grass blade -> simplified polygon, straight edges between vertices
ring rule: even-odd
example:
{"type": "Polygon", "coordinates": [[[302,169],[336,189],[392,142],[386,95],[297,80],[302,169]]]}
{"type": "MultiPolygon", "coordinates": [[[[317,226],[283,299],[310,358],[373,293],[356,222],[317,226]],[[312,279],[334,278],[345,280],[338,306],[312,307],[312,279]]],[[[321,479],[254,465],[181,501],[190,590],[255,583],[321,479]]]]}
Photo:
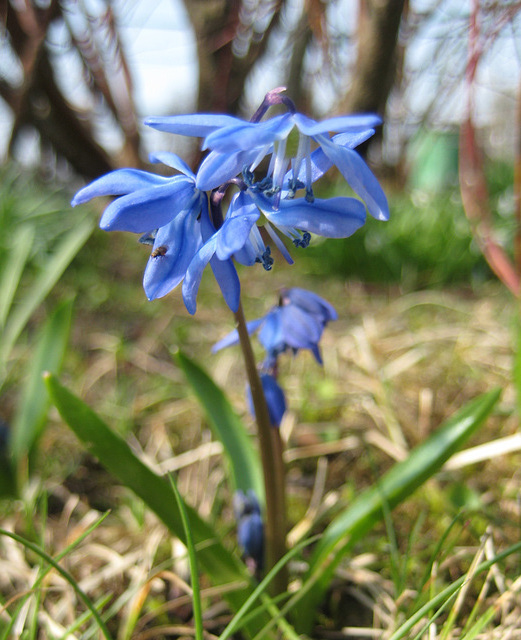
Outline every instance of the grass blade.
{"type": "Polygon", "coordinates": [[[11,439],[11,450],[15,463],[25,456],[29,454],[43,427],[49,404],[42,376],[44,371],[55,373],[59,371],[66,349],[70,332],[73,303],[70,299],[58,305],[45,324],[36,342],[34,356],[29,363],[29,369],[25,377],[25,383],[12,424],[11,439]]]}
{"type": "Polygon", "coordinates": [[[176,501],[180,514],[182,523],[186,538],[190,570],[192,591],[193,614],[196,640],[204,640],[204,629],[203,624],[201,599],[199,582],[198,565],[194,542],[191,531],[185,504],[171,475],[170,478],[170,485],[175,496],[176,501]]]}
{"type": "Polygon", "coordinates": [[[0,328],[3,328],[7,319],[22,273],[30,253],[35,233],[34,227],[29,225],[22,225],[13,238],[13,244],[3,266],[0,282],[0,328]]]}
{"type": "Polygon", "coordinates": [[[345,510],[336,517],[326,529],[311,558],[307,580],[316,572],[322,572],[320,579],[301,601],[296,611],[296,618],[302,631],[307,633],[311,627],[317,606],[322,599],[335,568],[354,543],[359,540],[383,517],[384,501],[393,508],[409,496],[439,469],[450,457],[477,429],[492,410],[500,396],[500,390],[496,389],[477,398],[469,403],[443,425],[423,443],[414,449],[406,460],[397,464],[386,473],[378,484],[365,491],[345,510]]]}
{"type": "Polygon", "coordinates": [[[25,293],[23,299],[9,318],[0,341],[0,377],[3,377],[3,370],[6,365],[11,349],[23,330],[28,320],[56,283],[79,250],[91,234],[94,224],[91,220],[85,219],[77,226],[67,233],[57,246],[53,256],[48,260],[43,269],[35,280],[25,293]]]}
{"type": "MultiPolygon", "coordinates": [[[[304,548],[319,539],[319,536],[315,536],[307,540],[302,541],[284,555],[273,567],[258,585],[236,614],[219,637],[219,640],[226,640],[236,631],[241,628],[244,618],[253,605],[255,601],[265,593],[269,584],[281,569],[296,555],[304,548]]],[[[270,623],[276,624],[274,619],[270,623]]]]}
{"type": "MultiPolygon", "coordinates": [[[[40,570],[31,590],[21,601],[16,611],[11,617],[10,622],[4,630],[0,638],[4,640],[10,637],[11,630],[18,614],[25,604],[27,598],[31,597],[31,594],[37,590],[47,574],[51,571],[53,567],[52,565],[48,565],[47,567],[40,570]]],[[[75,548],[99,526],[111,512],[106,512],[96,521],[92,524],[75,539],[64,549],[55,556],[54,557],[55,562],[58,562],[75,548]]]]}
{"type": "Polygon", "coordinates": [[[234,411],[223,392],[204,371],[201,367],[180,351],[176,355],[176,361],[182,369],[187,379],[205,412],[215,437],[221,441],[227,456],[234,490],[241,489],[245,492],[249,489],[253,489],[260,502],[264,503],[264,487],[259,457],[242,422],[234,411]]]}
{"type": "Polygon", "coordinates": [[[84,603],[91,613],[104,637],[108,640],[112,640],[109,632],[95,607],[88,596],[84,593],[75,580],[66,570],[62,568],[56,560],[55,560],[39,547],[35,544],[12,532],[0,528],[0,534],[9,537],[23,545],[45,560],[50,565],[70,584],[78,596],[84,603]]]}
{"type": "MultiPolygon", "coordinates": [[[[187,541],[173,491],[168,482],[156,474],[136,457],[126,442],[109,428],[87,405],[59,383],[56,377],[46,373],[45,378],[48,391],[61,416],[79,438],[108,470],[125,486],[132,490],[161,519],[171,532],[186,545],[187,541]]],[[[243,585],[239,590],[227,592],[226,597],[234,612],[239,609],[252,591],[251,579],[240,559],[229,551],[216,536],[215,530],[202,519],[194,509],[186,505],[190,529],[198,549],[198,559],[202,568],[216,586],[236,582],[243,585]]]]}
{"type": "MultiPolygon", "coordinates": [[[[461,589],[467,579],[466,573],[444,589],[430,600],[416,612],[392,634],[389,640],[400,640],[405,637],[417,623],[433,609],[442,606],[461,589]]],[[[476,568],[475,575],[479,574],[490,569],[494,565],[512,554],[521,552],[521,542],[519,542],[492,558],[482,563],[476,568]]]]}

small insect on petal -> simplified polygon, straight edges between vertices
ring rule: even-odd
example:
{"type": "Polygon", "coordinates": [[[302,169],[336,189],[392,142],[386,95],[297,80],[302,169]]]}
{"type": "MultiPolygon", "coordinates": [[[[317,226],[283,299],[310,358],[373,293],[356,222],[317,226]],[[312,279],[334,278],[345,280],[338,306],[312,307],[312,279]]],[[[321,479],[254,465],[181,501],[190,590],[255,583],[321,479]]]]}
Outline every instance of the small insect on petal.
{"type": "Polygon", "coordinates": [[[152,258],[156,258],[160,257],[165,256],[168,250],[168,246],[162,245],[152,251],[151,256],[152,258]]]}

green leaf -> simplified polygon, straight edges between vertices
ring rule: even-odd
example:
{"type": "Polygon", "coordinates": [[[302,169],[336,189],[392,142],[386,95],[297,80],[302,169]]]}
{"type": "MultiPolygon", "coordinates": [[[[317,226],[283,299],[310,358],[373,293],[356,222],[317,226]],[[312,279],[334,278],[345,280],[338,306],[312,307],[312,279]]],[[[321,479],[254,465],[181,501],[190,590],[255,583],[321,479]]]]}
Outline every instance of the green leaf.
{"type": "Polygon", "coordinates": [[[13,239],[13,243],[8,256],[4,262],[0,280],[0,329],[4,326],[24,268],[30,253],[35,233],[34,227],[30,225],[23,225],[17,231],[13,239]]]}
{"type": "Polygon", "coordinates": [[[59,371],[65,354],[70,332],[73,302],[69,300],[58,305],[45,324],[38,337],[34,349],[34,354],[29,363],[25,378],[25,382],[12,424],[11,437],[11,452],[16,464],[24,456],[29,454],[42,430],[49,406],[49,402],[42,376],[44,370],[55,374],[59,371]]]}
{"type": "Polygon", "coordinates": [[[192,591],[192,595],[193,615],[195,631],[195,640],[204,640],[204,633],[201,598],[200,590],[197,555],[187,513],[186,506],[171,475],[170,477],[170,483],[172,490],[175,495],[176,503],[179,510],[186,539],[189,560],[192,591]]]}
{"type": "Polygon", "coordinates": [[[23,330],[32,314],[45,298],[61,276],[66,268],[90,235],[94,226],[91,220],[86,219],[75,227],[63,237],[53,253],[52,257],[47,260],[44,267],[32,284],[24,293],[23,298],[8,319],[3,333],[0,339],[0,385],[11,349],[23,330]]]}
{"type": "MultiPolygon", "coordinates": [[[[53,374],[45,374],[45,380],[49,394],[64,420],[90,451],[121,483],[132,490],[158,516],[174,535],[187,544],[180,511],[171,486],[164,478],[157,475],[138,458],[123,439],[115,433],[82,401],[61,385],[53,374]]],[[[204,521],[192,507],[185,505],[191,533],[198,550],[198,560],[202,568],[216,586],[235,582],[238,589],[227,591],[225,595],[233,610],[238,610],[252,592],[252,583],[243,563],[222,544],[213,528],[204,521]]],[[[258,624],[266,623],[267,616],[258,620],[254,621],[258,624]]],[[[255,630],[254,626],[246,631],[253,635],[255,630]]]]}
{"type": "Polygon", "coordinates": [[[249,489],[253,490],[261,503],[264,503],[264,488],[260,460],[244,425],[231,406],[223,392],[204,371],[201,367],[179,350],[176,355],[177,362],[183,371],[205,412],[215,437],[222,442],[228,461],[234,490],[240,489],[245,492],[249,489]]]}
{"type": "Polygon", "coordinates": [[[306,580],[310,579],[318,572],[323,572],[313,587],[300,602],[295,612],[298,629],[306,633],[311,627],[317,607],[324,595],[335,568],[346,553],[383,517],[385,505],[392,509],[408,497],[429,478],[437,472],[450,457],[477,429],[492,410],[499,398],[501,391],[497,389],[480,396],[469,403],[443,425],[424,442],[415,448],[407,459],[397,464],[388,471],[376,485],[360,494],[354,502],[331,522],[314,551],[309,564],[306,580]]]}

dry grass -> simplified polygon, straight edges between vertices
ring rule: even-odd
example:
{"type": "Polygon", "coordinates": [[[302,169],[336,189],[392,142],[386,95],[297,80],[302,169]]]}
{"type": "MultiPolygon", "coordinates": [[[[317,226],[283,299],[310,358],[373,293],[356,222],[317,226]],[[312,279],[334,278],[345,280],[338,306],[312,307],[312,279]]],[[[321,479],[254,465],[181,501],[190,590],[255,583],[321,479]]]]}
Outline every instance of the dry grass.
{"type": "MultiPolygon", "coordinates": [[[[334,587],[316,633],[317,638],[386,638],[406,616],[427,558],[463,501],[477,500],[448,555],[433,565],[432,584],[442,585],[472,569],[473,559],[487,557],[519,539],[519,467],[521,445],[511,375],[514,304],[497,285],[488,285],[477,295],[463,291],[427,291],[407,294],[336,281],[325,283],[281,267],[274,274],[249,273],[243,300],[248,318],[258,317],[276,300],[276,293],[264,295],[264,286],[302,286],[315,290],[336,305],[340,319],[327,328],[323,341],[324,369],[320,368],[308,353],[286,358],[280,370],[290,409],[282,426],[287,445],[288,485],[292,541],[306,532],[319,531],[329,516],[398,460],[469,399],[498,385],[504,389],[500,408],[470,444],[468,450],[454,457],[437,477],[395,512],[393,521],[399,552],[405,556],[418,514],[425,518],[412,542],[404,590],[397,594],[389,560],[389,539],[382,524],[338,570],[334,587]]],[[[145,300],[118,314],[110,307],[79,313],[65,380],[114,427],[127,435],[136,451],[157,471],[179,471],[181,493],[209,519],[215,521],[232,547],[235,543],[232,516],[219,444],[212,441],[199,409],[168,352],[178,345],[203,363],[246,419],[244,378],[238,353],[232,349],[210,356],[210,345],[233,327],[211,280],[204,281],[197,316],[190,320],[181,308],[178,294],[147,309],[145,300]]],[[[49,517],[27,514],[36,483],[28,487],[24,501],[4,509],[3,528],[28,532],[28,521],[44,540],[48,553],[57,554],[110,506],[114,512],[63,563],[94,601],[108,594],[116,613],[110,627],[117,638],[191,637],[189,592],[184,556],[159,522],[82,453],[75,440],[54,414],[41,446],[40,475],[49,495],[49,517]]],[[[504,563],[472,583],[454,605],[459,613],[449,638],[455,638],[475,602],[495,603],[494,631],[486,630],[477,638],[521,638],[519,585],[512,563],[504,563]]],[[[30,590],[39,569],[34,557],[12,540],[0,539],[0,589],[5,601],[0,618],[6,621],[17,600],[30,590]]],[[[83,609],[74,592],[55,571],[44,579],[38,616],[42,637],[60,637],[83,609]]],[[[219,592],[203,583],[208,633],[217,633],[229,617],[219,592]]],[[[19,630],[32,613],[29,606],[19,614],[19,630]]],[[[421,637],[438,638],[439,631],[433,626],[421,637]]],[[[296,581],[302,567],[294,566],[296,581]]]]}

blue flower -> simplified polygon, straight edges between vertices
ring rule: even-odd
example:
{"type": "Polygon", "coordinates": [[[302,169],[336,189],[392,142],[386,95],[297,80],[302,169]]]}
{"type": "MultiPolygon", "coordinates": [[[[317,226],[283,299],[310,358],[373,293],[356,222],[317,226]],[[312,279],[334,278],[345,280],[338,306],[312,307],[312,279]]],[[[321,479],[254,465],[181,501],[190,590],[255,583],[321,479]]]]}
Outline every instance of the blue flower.
{"type": "Polygon", "coordinates": [[[354,198],[346,197],[335,197],[327,199],[315,199],[311,202],[303,198],[283,200],[278,204],[272,198],[268,197],[254,186],[246,191],[253,202],[262,212],[267,222],[266,230],[276,245],[289,262],[287,250],[273,230],[273,227],[292,240],[295,246],[307,247],[311,238],[311,233],[328,238],[345,238],[350,236],[365,224],[366,217],[365,208],[362,202],[354,198]]]}
{"type": "MultiPolygon", "coordinates": [[[[284,352],[289,350],[295,353],[300,349],[310,349],[318,363],[322,364],[321,352],[318,345],[324,329],[328,322],[337,319],[337,314],[332,305],[318,295],[306,290],[298,288],[286,289],[281,292],[279,305],[274,307],[264,316],[246,324],[250,334],[257,331],[259,340],[267,352],[267,358],[264,364],[265,369],[272,369],[275,365],[277,357],[284,352]]],[[[213,346],[213,352],[237,343],[239,339],[237,331],[235,330],[213,346]]]]}
{"type": "MultiPolygon", "coordinates": [[[[380,123],[380,118],[374,115],[348,115],[335,117],[319,122],[295,112],[275,117],[263,122],[245,122],[216,129],[205,138],[203,145],[218,153],[236,154],[254,149],[258,150],[257,158],[248,169],[252,172],[267,154],[272,153],[268,174],[269,181],[264,180],[264,190],[269,194],[278,194],[280,199],[290,161],[286,155],[287,139],[295,126],[299,133],[299,143],[296,155],[293,159],[286,197],[292,197],[298,189],[305,188],[307,200],[313,201],[313,165],[311,147],[311,140],[318,144],[321,152],[316,154],[315,159],[325,157],[327,164],[336,165],[350,186],[365,203],[371,215],[380,220],[388,220],[389,214],[387,199],[376,178],[359,154],[352,148],[374,133],[374,127],[380,123]],[[330,138],[329,131],[341,132],[342,136],[330,138]]],[[[209,188],[202,179],[208,169],[202,166],[199,176],[199,184],[209,188]]]]}
{"type": "Polygon", "coordinates": [[[149,118],[144,123],[159,130],[182,135],[204,137],[203,148],[211,150],[199,169],[197,177],[197,187],[204,190],[214,189],[243,172],[251,174],[267,155],[272,155],[267,175],[258,185],[265,195],[274,195],[274,209],[278,208],[281,198],[293,198],[299,189],[305,189],[307,200],[312,201],[314,197],[312,183],[332,166],[336,165],[350,186],[365,203],[370,214],[380,220],[387,220],[389,216],[388,204],[384,193],[372,172],[354,148],[373,135],[381,120],[377,115],[371,114],[337,116],[318,122],[296,111],[291,101],[282,94],[282,87],[268,93],[263,104],[251,121],[219,114],[199,114],[149,118]],[[288,138],[295,127],[299,135],[298,149],[293,159],[286,156],[288,138]],[[288,113],[277,115],[264,121],[259,121],[269,107],[275,104],[285,104],[289,109],[288,113]],[[319,147],[312,152],[311,142],[319,147]],[[331,138],[329,132],[340,132],[331,138]]]}
{"type": "Polygon", "coordinates": [[[192,315],[196,311],[196,298],[204,269],[209,262],[219,284],[224,297],[228,305],[234,313],[238,310],[240,299],[240,285],[237,273],[231,259],[234,254],[241,251],[248,238],[251,229],[260,215],[258,211],[236,212],[228,217],[222,226],[217,231],[210,219],[206,199],[201,217],[201,231],[204,243],[194,256],[188,265],[183,283],[183,298],[187,309],[192,315]]]}
{"type": "Polygon", "coordinates": [[[242,490],[238,490],[235,494],[233,500],[235,516],[237,521],[237,533],[238,541],[246,559],[251,559],[254,565],[254,569],[258,571],[263,568],[264,552],[264,528],[259,503],[254,492],[250,489],[246,495],[242,490]]]}
{"type": "MultiPolygon", "coordinates": [[[[268,410],[269,417],[271,425],[275,427],[279,427],[286,409],[286,402],[284,392],[273,375],[266,373],[261,373],[260,378],[268,410]]],[[[248,384],[247,389],[247,398],[250,412],[255,418],[255,411],[250,388],[248,384]]]]}
{"type": "MultiPolygon", "coordinates": [[[[96,180],[78,192],[72,202],[73,206],[86,202],[95,197],[111,195],[119,196],[105,210],[100,221],[100,228],[111,231],[118,230],[144,234],[140,241],[152,245],[152,251],[145,270],[143,283],[146,295],[151,300],[165,296],[181,283],[199,251],[214,230],[209,220],[207,195],[196,187],[196,176],[176,154],[164,152],[151,155],[151,162],[160,162],[180,172],[175,176],[166,177],[135,169],[122,169],[114,171],[96,180]]],[[[218,258],[209,261],[227,303],[233,311],[238,310],[240,287],[236,272],[230,260],[222,261],[218,258]]],[[[186,308],[194,314],[197,287],[187,286],[184,291],[186,308]]]]}

